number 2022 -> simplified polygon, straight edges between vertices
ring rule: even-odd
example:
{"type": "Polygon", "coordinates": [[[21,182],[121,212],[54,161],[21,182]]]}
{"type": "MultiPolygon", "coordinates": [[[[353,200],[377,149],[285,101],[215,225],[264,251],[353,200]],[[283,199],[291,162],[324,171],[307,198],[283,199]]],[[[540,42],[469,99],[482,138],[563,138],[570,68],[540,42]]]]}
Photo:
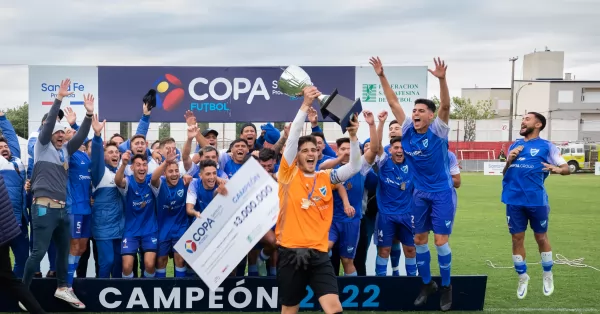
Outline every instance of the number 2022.
{"type": "MultiPolygon", "coordinates": [[[[346,285],[342,291],[343,294],[351,293],[346,299],[342,301],[342,307],[347,308],[358,308],[360,303],[355,301],[355,300],[359,293],[359,288],[355,285],[346,285]]],[[[363,292],[367,294],[371,293],[368,299],[363,302],[361,308],[375,308],[379,307],[379,302],[376,301],[380,293],[380,288],[376,285],[369,285],[364,288],[363,292]]],[[[314,296],[313,290],[307,285],[306,289],[308,293],[306,297],[302,300],[300,304],[300,308],[314,308],[315,306],[313,302],[309,302],[314,296]]]]}

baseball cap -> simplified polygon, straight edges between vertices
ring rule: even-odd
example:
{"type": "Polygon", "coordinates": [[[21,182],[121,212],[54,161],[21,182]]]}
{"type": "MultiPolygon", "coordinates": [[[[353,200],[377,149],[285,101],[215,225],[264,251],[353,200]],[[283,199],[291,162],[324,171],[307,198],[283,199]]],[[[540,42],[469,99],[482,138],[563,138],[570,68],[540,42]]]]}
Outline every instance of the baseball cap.
{"type": "Polygon", "coordinates": [[[208,134],[213,133],[218,137],[219,133],[215,130],[211,128],[209,128],[205,129],[202,133],[202,134],[205,138],[208,134]]]}
{"type": "Polygon", "coordinates": [[[52,134],[53,134],[59,131],[63,131],[64,132],[66,128],[65,127],[65,126],[61,124],[61,123],[57,121],[54,127],[52,134]]]}

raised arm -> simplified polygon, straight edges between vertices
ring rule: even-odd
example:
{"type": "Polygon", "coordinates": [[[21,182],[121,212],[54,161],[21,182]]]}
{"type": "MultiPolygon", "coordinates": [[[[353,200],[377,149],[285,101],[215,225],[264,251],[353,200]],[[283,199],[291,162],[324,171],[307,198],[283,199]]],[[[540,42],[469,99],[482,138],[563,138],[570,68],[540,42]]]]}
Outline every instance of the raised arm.
{"type": "Polygon", "coordinates": [[[123,189],[126,187],[126,182],[124,172],[125,174],[125,169],[128,165],[131,158],[131,153],[130,151],[126,151],[121,157],[121,165],[118,170],[116,174],[114,179],[115,183],[117,186],[123,189]]]}
{"type": "Polygon", "coordinates": [[[356,135],[358,128],[358,117],[359,116],[355,115],[353,120],[351,120],[350,125],[347,129],[350,136],[350,162],[337,169],[332,170],[330,174],[330,179],[332,184],[337,184],[345,181],[349,179],[361,170],[361,159],[360,146],[356,135]]]}
{"type": "Polygon", "coordinates": [[[377,130],[375,126],[374,116],[371,111],[365,110],[363,113],[366,122],[369,126],[371,145],[369,150],[365,152],[363,156],[368,164],[373,164],[377,155],[379,148],[381,144],[378,138],[377,130]]]}
{"type": "Polygon", "coordinates": [[[308,111],[311,108],[314,101],[321,93],[313,86],[307,87],[303,90],[304,98],[302,105],[291,125],[289,134],[283,154],[283,156],[288,164],[291,164],[295,158],[297,154],[298,146],[298,140],[299,140],[303,125],[306,119],[308,111]]]}
{"type": "Polygon", "coordinates": [[[69,92],[71,83],[70,79],[66,79],[61,82],[58,94],[53,104],[48,113],[48,115],[42,127],[38,136],[38,141],[42,146],[46,145],[50,142],[62,102],[63,98],[74,93],[70,91],[69,92]]]}
{"type": "Polygon", "coordinates": [[[101,124],[98,120],[97,115],[94,115],[92,121],[92,127],[94,130],[94,136],[92,140],[91,155],[91,179],[93,187],[97,187],[100,183],[104,175],[105,171],[104,151],[103,142],[101,136],[101,132],[105,125],[106,121],[105,119],[101,124]]]}
{"type": "Polygon", "coordinates": [[[430,73],[439,79],[440,91],[440,105],[438,111],[438,117],[447,125],[449,121],[450,103],[450,97],[447,83],[446,78],[446,74],[447,66],[443,60],[441,60],[438,56],[437,61],[434,57],[435,68],[434,70],[428,69],[430,73]]]}
{"type": "Polygon", "coordinates": [[[6,139],[9,149],[13,157],[21,158],[21,154],[20,147],[17,135],[10,121],[6,117],[3,111],[0,111],[0,129],[4,138],[6,139]]]}
{"type": "Polygon", "coordinates": [[[321,170],[332,169],[341,163],[342,159],[343,159],[345,154],[343,155],[338,156],[335,158],[331,158],[324,161],[319,165],[318,170],[321,170]]]}
{"type": "Polygon", "coordinates": [[[284,126],[284,130],[280,132],[280,137],[278,141],[273,145],[272,150],[274,150],[277,156],[280,154],[283,147],[287,140],[289,133],[290,127],[289,123],[284,126]]]}
{"type": "MultiPolygon", "coordinates": [[[[383,136],[383,131],[385,126],[385,122],[388,116],[387,110],[386,112],[385,110],[378,114],[379,125],[378,123],[377,130],[377,137],[379,145],[377,153],[379,157],[380,156],[384,153],[384,145],[382,144],[383,136]]],[[[371,139],[371,143],[373,143],[373,139],[371,139]]]]}
{"type": "MultiPolygon", "coordinates": [[[[147,137],[147,134],[149,129],[151,110],[148,110],[146,104],[143,104],[143,116],[140,118],[138,126],[135,135],[144,135],[144,137],[147,137]]],[[[131,149],[131,146],[130,139],[127,139],[126,141],[122,143],[119,147],[119,151],[122,153],[126,152],[126,151],[131,149]]]]}
{"type": "Polygon", "coordinates": [[[87,137],[91,127],[92,119],[94,111],[94,98],[92,94],[84,95],[84,104],[86,111],[86,115],[79,129],[75,135],[67,144],[67,148],[69,155],[74,154],[81,146],[87,137]]]}
{"type": "Polygon", "coordinates": [[[189,171],[192,167],[193,163],[190,156],[191,152],[192,141],[196,136],[199,133],[197,125],[193,124],[194,125],[189,125],[187,130],[187,140],[183,148],[182,159],[185,171],[189,171]]]}
{"type": "Polygon", "coordinates": [[[383,88],[384,94],[392,112],[398,122],[402,123],[404,120],[405,122],[406,115],[399,101],[397,96],[391,87],[390,84],[385,75],[382,63],[379,57],[370,57],[370,63],[373,67],[376,73],[379,77],[382,88],[383,88]]]}

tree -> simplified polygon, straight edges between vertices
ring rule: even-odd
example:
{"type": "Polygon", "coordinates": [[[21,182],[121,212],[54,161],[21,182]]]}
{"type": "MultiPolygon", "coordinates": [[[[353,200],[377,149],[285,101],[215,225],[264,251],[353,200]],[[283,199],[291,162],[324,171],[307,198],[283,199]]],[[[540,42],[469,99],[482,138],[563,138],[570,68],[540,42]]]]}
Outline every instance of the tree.
{"type": "Polygon", "coordinates": [[[170,136],[170,123],[161,123],[161,124],[159,128],[159,139],[163,139],[171,137],[170,136]]]}
{"type": "MultiPolygon", "coordinates": [[[[492,103],[491,99],[478,101],[477,104],[473,104],[470,99],[465,99],[461,97],[452,97],[450,115],[450,119],[463,120],[464,130],[464,141],[474,141],[476,132],[476,120],[492,119],[496,114],[492,107],[492,103]]],[[[433,100],[439,108],[439,99],[435,96],[433,100]]]]}
{"type": "Polygon", "coordinates": [[[14,128],[17,135],[23,138],[27,139],[29,134],[28,129],[28,103],[26,102],[21,105],[15,108],[9,109],[5,111],[5,116],[11,123],[14,128]]]}

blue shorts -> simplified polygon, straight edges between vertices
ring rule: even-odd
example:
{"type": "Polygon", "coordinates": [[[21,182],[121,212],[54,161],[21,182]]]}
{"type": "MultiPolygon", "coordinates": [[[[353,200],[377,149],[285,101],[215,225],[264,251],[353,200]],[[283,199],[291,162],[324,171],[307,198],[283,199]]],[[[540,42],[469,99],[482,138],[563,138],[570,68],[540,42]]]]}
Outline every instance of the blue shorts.
{"type": "Polygon", "coordinates": [[[527,224],[529,223],[531,228],[534,232],[539,234],[548,232],[550,206],[530,206],[506,205],[506,210],[507,222],[510,234],[515,234],[525,232],[527,228],[527,224]]]}
{"type": "Polygon", "coordinates": [[[434,234],[445,235],[451,235],[456,209],[456,195],[450,187],[448,190],[439,192],[425,192],[415,189],[413,195],[413,202],[412,211],[414,218],[414,223],[413,228],[415,234],[426,233],[433,230],[434,234]]]}
{"type": "Polygon", "coordinates": [[[91,222],[92,224],[91,214],[85,215],[78,215],[70,214],[71,230],[71,239],[85,239],[91,237],[91,222]]]}
{"type": "Polygon", "coordinates": [[[124,237],[121,243],[121,255],[137,255],[139,248],[141,248],[143,252],[156,252],[158,248],[158,241],[156,233],[143,236],[124,237]]]}
{"type": "Polygon", "coordinates": [[[410,213],[400,214],[385,214],[377,213],[375,225],[375,231],[376,237],[374,237],[374,244],[379,247],[391,247],[394,238],[398,239],[403,245],[414,246],[414,237],[412,223],[412,217],[410,213]]]}
{"type": "Polygon", "coordinates": [[[360,232],[360,220],[354,220],[347,222],[332,222],[329,232],[329,241],[338,244],[340,257],[354,259],[356,254],[356,249],[358,244],[360,232]]]}
{"type": "Polygon", "coordinates": [[[158,257],[167,256],[172,252],[174,253],[178,253],[175,248],[175,246],[179,239],[167,239],[169,240],[160,241],[158,245],[158,251],[157,255],[158,257]]]}

